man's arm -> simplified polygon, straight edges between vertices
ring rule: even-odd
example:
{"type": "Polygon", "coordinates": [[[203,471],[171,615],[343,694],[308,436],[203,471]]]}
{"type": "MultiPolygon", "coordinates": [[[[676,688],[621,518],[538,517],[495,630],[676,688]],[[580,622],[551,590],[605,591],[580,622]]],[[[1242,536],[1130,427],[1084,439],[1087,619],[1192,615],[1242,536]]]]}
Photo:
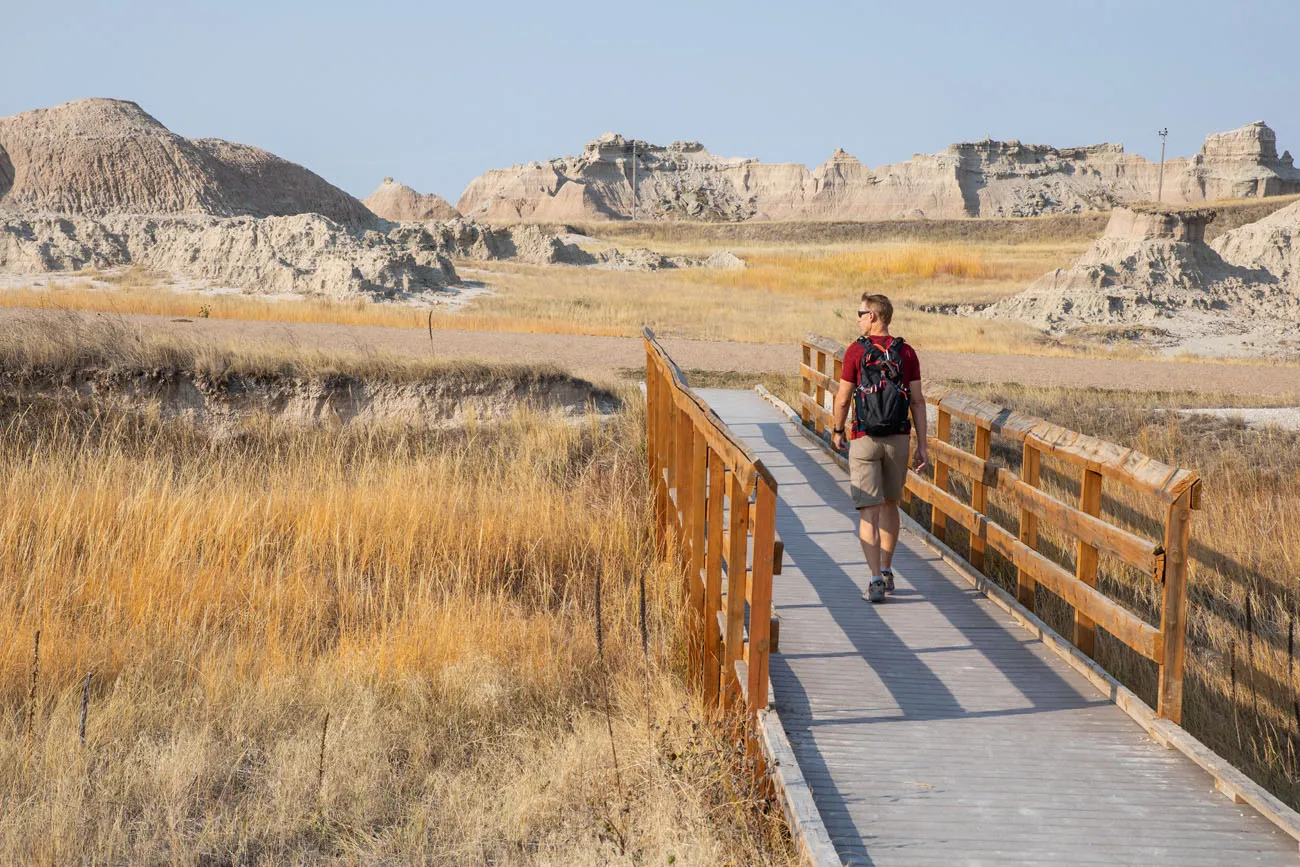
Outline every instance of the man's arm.
{"type": "MultiPolygon", "coordinates": [[[[848,411],[850,406],[854,384],[846,380],[841,380],[834,400],[833,423],[833,428],[837,430],[843,430],[846,426],[848,411]]],[[[846,438],[844,433],[832,433],[832,445],[837,451],[844,449],[846,438]]]]}
{"type": "Polygon", "coordinates": [[[909,384],[910,402],[913,424],[917,439],[913,468],[918,472],[924,469],[928,462],[928,422],[926,404],[922,390],[922,381],[918,379],[909,384]]]}

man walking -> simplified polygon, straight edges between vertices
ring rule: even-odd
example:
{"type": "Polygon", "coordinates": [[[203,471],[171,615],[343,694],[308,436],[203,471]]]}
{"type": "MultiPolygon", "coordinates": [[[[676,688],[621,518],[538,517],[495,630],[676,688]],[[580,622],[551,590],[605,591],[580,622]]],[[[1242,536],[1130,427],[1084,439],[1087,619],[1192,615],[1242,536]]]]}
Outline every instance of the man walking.
{"type": "Polygon", "coordinates": [[[901,338],[890,335],[893,305],[885,295],[863,293],[857,314],[862,336],[846,349],[834,410],[833,445],[837,451],[845,448],[845,425],[851,401],[854,408],[854,421],[849,442],[849,456],[852,500],[860,515],[859,537],[871,575],[864,597],[873,603],[883,602],[894,589],[892,561],[899,530],[899,506],[907,473],[911,430],[914,424],[918,439],[914,467],[920,472],[927,464],[927,419],[918,356],[901,338]]]}

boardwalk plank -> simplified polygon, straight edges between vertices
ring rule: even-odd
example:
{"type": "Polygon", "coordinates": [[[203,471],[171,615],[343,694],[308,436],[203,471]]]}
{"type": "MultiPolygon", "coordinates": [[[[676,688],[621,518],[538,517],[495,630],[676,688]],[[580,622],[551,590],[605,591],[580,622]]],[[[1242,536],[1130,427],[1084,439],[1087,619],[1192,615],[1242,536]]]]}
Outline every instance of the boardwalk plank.
{"type": "Polygon", "coordinates": [[[773,610],[782,617],[781,653],[772,656],[771,675],[777,705],[798,760],[840,856],[849,864],[1300,864],[1295,841],[1247,806],[1235,805],[1214,790],[1212,778],[1182,754],[1162,747],[1082,676],[970,585],[917,538],[904,533],[895,558],[899,592],[883,606],[869,606],[860,596],[867,579],[844,473],[752,392],[704,390],[699,393],[775,475],[778,485],[777,531],[785,543],[785,567],[774,585],[773,610]]]}

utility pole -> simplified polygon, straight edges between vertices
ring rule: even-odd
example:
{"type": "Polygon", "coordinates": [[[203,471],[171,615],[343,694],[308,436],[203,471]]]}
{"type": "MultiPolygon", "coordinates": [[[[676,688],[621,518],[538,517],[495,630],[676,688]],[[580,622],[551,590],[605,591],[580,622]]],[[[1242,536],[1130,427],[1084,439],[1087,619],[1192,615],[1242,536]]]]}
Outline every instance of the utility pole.
{"type": "Polygon", "coordinates": [[[1158,185],[1157,202],[1162,202],[1163,182],[1163,170],[1165,159],[1165,148],[1168,131],[1167,127],[1157,131],[1162,140],[1160,165],[1158,178],[1158,185]]]}
{"type": "Polygon", "coordinates": [[[634,138],[632,142],[632,197],[632,220],[636,221],[637,197],[637,176],[636,153],[636,142],[634,138]]]}

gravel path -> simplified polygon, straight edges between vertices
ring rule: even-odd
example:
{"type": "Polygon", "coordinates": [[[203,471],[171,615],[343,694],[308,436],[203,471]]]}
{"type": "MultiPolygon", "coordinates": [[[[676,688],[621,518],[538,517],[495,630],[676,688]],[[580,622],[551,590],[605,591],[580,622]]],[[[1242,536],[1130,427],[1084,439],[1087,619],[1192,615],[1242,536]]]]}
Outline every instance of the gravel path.
{"type": "MultiPolygon", "coordinates": [[[[187,321],[158,316],[56,312],[0,307],[0,327],[13,327],[32,317],[74,317],[118,322],[156,332],[168,332],[218,344],[283,345],[322,350],[408,354],[414,356],[554,364],[601,383],[617,378],[621,369],[644,367],[644,354],[640,338],[632,338],[447,330],[435,330],[432,346],[428,332],[420,329],[211,319],[187,321]]],[[[1300,404],[1300,368],[1203,362],[1131,361],[943,352],[921,347],[919,351],[926,378],[1144,390],[1177,390],[1291,397],[1300,404]]],[[[662,343],[683,369],[728,370],[760,373],[796,371],[800,350],[793,344],[738,343],[668,338],[662,343]]]]}

